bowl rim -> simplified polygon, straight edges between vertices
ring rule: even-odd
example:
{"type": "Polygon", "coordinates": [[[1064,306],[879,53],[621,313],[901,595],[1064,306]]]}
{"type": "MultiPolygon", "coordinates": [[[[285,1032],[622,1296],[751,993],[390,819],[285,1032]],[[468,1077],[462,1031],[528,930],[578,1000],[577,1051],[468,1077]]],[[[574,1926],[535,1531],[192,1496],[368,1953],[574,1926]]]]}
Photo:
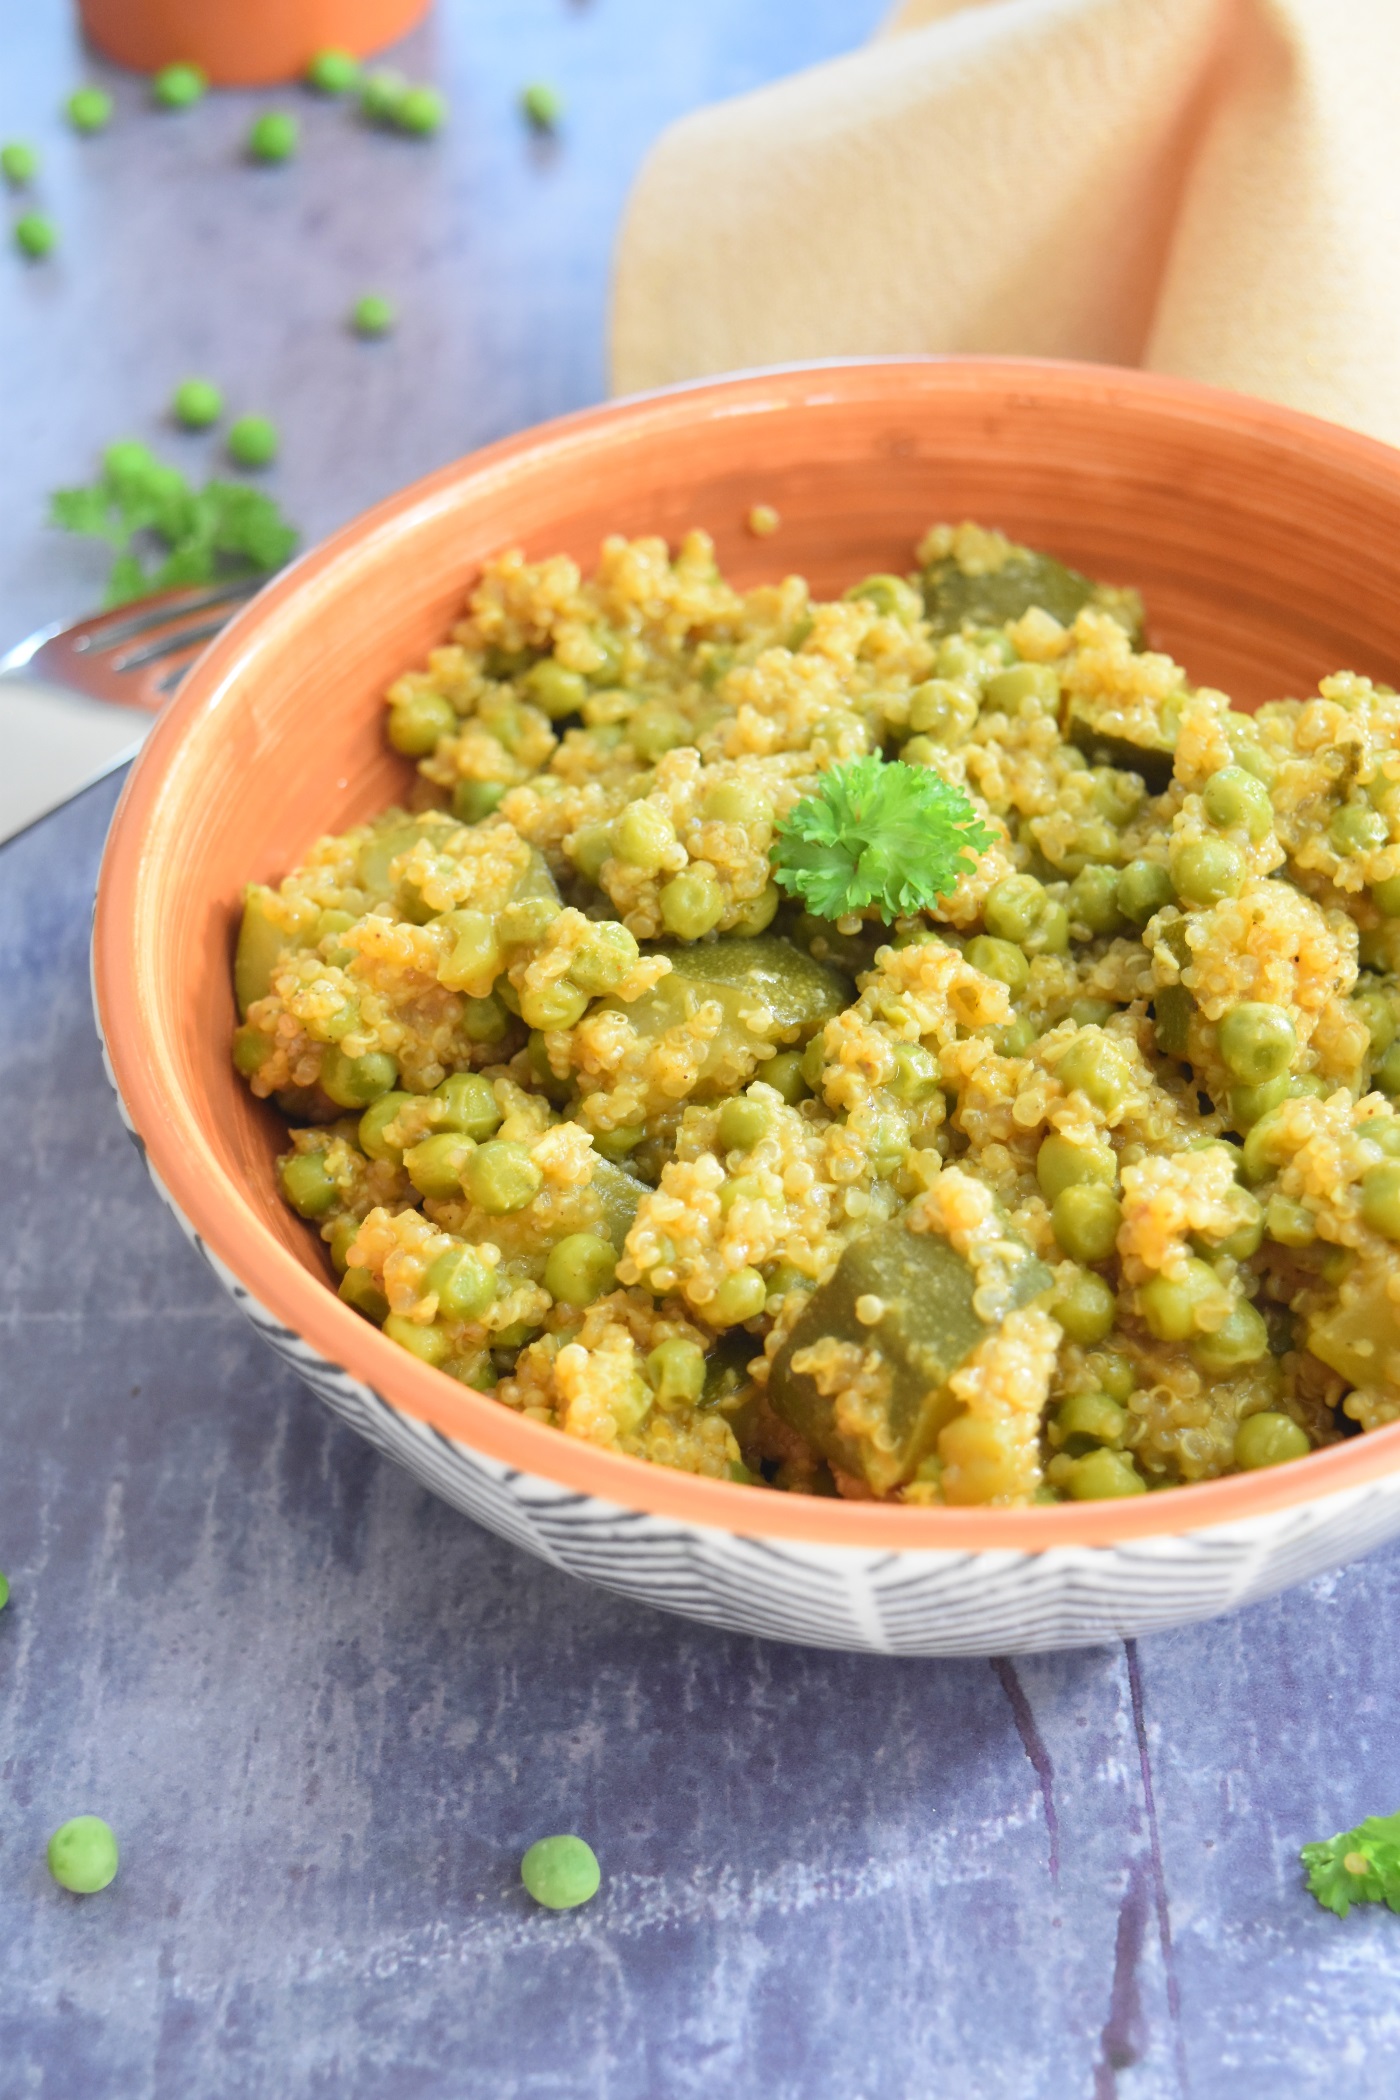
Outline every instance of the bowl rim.
{"type": "Polygon", "coordinates": [[[527,429],[449,463],[356,516],[273,578],[208,647],[148,736],[116,806],[97,885],[92,951],[94,1004],[114,1083],[160,1185],[205,1246],[258,1303],[321,1355],[403,1414],[507,1468],[633,1513],[695,1528],[816,1548],[1024,1552],[1118,1545],[1264,1518],[1379,1481],[1400,1469],[1400,1422],[1349,1438],[1292,1464],[1115,1501],[1012,1508],[922,1508],[779,1493],[689,1474],[591,1445],[521,1416],[409,1356],[351,1310],[274,1238],[231,1175],[210,1169],[199,1124],[184,1096],[150,1001],[141,928],[153,861],[148,841],[178,791],[179,758],[187,736],[283,635],[375,561],[405,523],[455,508],[464,484],[488,491],[524,462],[608,451],[613,444],[714,417],[777,413],[922,389],[1148,407],[1341,463],[1400,490],[1400,449],[1277,404],[1166,375],[1062,360],[967,355],[812,360],[699,380],[599,404],[527,429]]]}

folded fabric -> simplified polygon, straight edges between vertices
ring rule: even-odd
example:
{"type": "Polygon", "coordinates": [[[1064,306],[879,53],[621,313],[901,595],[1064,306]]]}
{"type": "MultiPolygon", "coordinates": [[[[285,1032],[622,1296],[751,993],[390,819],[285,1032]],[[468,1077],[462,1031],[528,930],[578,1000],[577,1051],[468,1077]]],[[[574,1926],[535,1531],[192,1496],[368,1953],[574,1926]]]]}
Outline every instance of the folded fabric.
{"type": "Polygon", "coordinates": [[[1400,442],[1400,0],[908,0],[861,51],[685,119],[663,136],[637,178],[616,260],[611,370],[621,393],[729,369],[833,355],[962,352],[1044,355],[1136,364],[1269,397],[1400,442]]]}

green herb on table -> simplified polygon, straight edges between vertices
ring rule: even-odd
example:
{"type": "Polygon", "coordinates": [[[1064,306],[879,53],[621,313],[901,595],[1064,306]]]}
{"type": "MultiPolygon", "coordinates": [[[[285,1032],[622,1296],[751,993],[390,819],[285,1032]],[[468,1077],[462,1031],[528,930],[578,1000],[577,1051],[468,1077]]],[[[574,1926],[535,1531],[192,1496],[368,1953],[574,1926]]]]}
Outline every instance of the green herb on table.
{"type": "Polygon", "coordinates": [[[8,1602],[10,1591],[8,1580],[4,1574],[0,1572],[0,1609],[3,1609],[8,1602]]]}
{"type": "Polygon", "coordinates": [[[192,106],[202,100],[208,88],[207,76],[198,65],[186,63],[173,63],[163,68],[154,76],[151,86],[152,98],[158,107],[170,110],[181,110],[192,106]]]}
{"type": "Polygon", "coordinates": [[[822,775],[813,792],[795,804],[778,826],[772,855],[776,882],[820,917],[836,920],[874,905],[886,923],[927,909],[954,890],[959,879],[994,842],[996,834],[981,822],[967,796],[933,770],[869,755],[837,764],[822,775]]]}
{"type": "Polygon", "coordinates": [[[106,129],[112,118],[114,107],[113,98],[104,88],[86,84],[74,91],[65,103],[65,113],[72,128],[82,134],[91,135],[106,129]]]}
{"type": "Polygon", "coordinates": [[[299,127],[295,117],[284,111],[270,110],[258,116],[250,128],[246,142],[246,154],[252,160],[269,165],[282,163],[294,157],[299,143],[299,127]]]}
{"type": "Polygon", "coordinates": [[[13,236],[18,249],[31,260],[39,260],[51,253],[58,241],[58,232],[52,220],[39,213],[25,213],[14,225],[13,236]]]}
{"type": "Polygon", "coordinates": [[[218,422],[224,412],[224,400],[220,389],[213,382],[197,377],[189,377],[177,386],[171,401],[171,415],[183,427],[190,430],[206,429],[218,422]]]}
{"type": "Polygon", "coordinates": [[[367,339],[381,338],[392,332],[396,324],[397,314],[392,302],[379,294],[366,294],[356,302],[350,317],[351,327],[356,334],[367,339]]]}
{"type": "Polygon", "coordinates": [[[103,539],[116,553],[103,603],[110,607],[161,590],[204,583],[229,573],[266,574],[288,560],[298,537],[269,496],[239,484],[213,481],[196,491],[178,470],[163,463],[135,439],[108,446],[98,480],[92,486],[58,491],[51,498],[50,523],[67,532],[103,539]]]}
{"type": "Polygon", "coordinates": [[[271,464],[276,458],[281,442],[276,426],[267,417],[246,414],[231,425],[227,437],[228,454],[235,464],[247,468],[260,468],[271,464]]]}
{"type": "Polygon", "coordinates": [[[321,94],[332,96],[344,95],[354,91],[361,83],[362,69],[358,61],[350,52],[336,48],[327,48],[314,55],[305,74],[306,84],[321,94]]]}
{"type": "Polygon", "coordinates": [[[548,133],[557,129],[563,114],[563,101],[557,90],[547,83],[537,82],[526,86],[520,97],[520,108],[527,122],[536,131],[548,133]]]}
{"type": "Polygon", "coordinates": [[[62,1887],[79,1894],[97,1893],[106,1888],[115,1877],[119,1862],[117,1841],[109,1825],[97,1816],[82,1815],[65,1822],[51,1837],[47,1850],[47,1861],[51,1875],[62,1887]]]}
{"type": "Polygon", "coordinates": [[[1307,1872],[1307,1887],[1319,1904],[1345,1918],[1353,1904],[1382,1901],[1393,1911],[1400,1911],[1400,1813],[1391,1816],[1367,1818],[1356,1828],[1301,1848],[1300,1859],[1307,1872]]]}
{"type": "Polygon", "coordinates": [[[39,157],[35,149],[24,141],[10,141],[0,147],[0,173],[11,187],[18,189],[26,187],[38,173],[39,157]]]}
{"type": "Polygon", "coordinates": [[[522,1861],[521,1878],[528,1893],[543,1907],[558,1910],[575,1908],[591,1900],[599,1889],[601,1877],[598,1861],[591,1847],[578,1836],[560,1835],[539,1840],[528,1849],[522,1861]]]}

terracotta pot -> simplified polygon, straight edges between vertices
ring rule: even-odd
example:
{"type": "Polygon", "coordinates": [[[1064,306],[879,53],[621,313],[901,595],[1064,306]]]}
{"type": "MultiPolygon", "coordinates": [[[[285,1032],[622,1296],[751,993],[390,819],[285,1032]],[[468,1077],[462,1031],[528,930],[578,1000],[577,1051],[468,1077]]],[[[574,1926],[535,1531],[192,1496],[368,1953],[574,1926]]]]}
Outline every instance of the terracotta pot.
{"type": "Polygon", "coordinates": [[[334,46],[364,57],[401,37],[425,15],[432,0],[78,0],[84,33],[103,54],[136,71],[151,72],[177,61],[198,63],[215,84],[234,86],[267,85],[299,77],[316,51],[334,46]]]}
{"type": "Polygon", "coordinates": [[[278,1199],[272,1168],[283,1126],[233,1075],[230,947],[245,881],[280,879],[319,834],[355,823],[402,793],[409,773],[382,737],[384,687],[443,637],[483,557],[511,544],[592,563],[603,535],[711,530],[727,571],[743,586],[800,570],[825,594],[870,571],[907,569],[914,540],[932,520],[975,517],[1147,595],[1154,641],[1243,701],[1301,691],[1342,664],[1400,683],[1400,453],[1286,410],[1148,374],[1033,362],[930,360],[824,366],[741,377],[604,407],[510,440],[446,468],[357,520],[272,583],[210,648],[146,743],[116,815],[99,888],[94,954],[97,1008],[116,1086],[162,1193],[253,1320],[330,1404],[447,1497],[508,1537],[609,1587],[731,1626],[840,1647],[981,1653],[1076,1644],[1202,1617],[1302,1578],[1400,1532],[1400,1424],[1278,1468],[1132,1499],[1021,1510],[903,1508],[793,1496],[693,1477],[609,1453],[517,1416],[403,1353],[335,1297],[323,1247],[278,1199]],[[776,539],[750,538],[743,519],[757,501],[782,513],[776,539]]]}

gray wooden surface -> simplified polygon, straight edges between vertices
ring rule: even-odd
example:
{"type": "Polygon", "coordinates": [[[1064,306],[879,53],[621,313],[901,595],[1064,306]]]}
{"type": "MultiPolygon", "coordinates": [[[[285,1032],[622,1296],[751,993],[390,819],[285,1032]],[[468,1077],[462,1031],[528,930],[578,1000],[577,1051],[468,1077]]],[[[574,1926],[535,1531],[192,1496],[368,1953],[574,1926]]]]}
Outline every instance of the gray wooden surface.
{"type": "MultiPolygon", "coordinates": [[[[1324,1916],[1299,1890],[1297,1843],[1400,1803],[1395,1642],[1397,1550],[1231,1620],[1124,1648],[1017,1662],[912,1663],[823,1655],[725,1637],[610,1599],[528,1561],[437,1504],[332,1420],[252,1338],[153,1197],[109,1101],[88,1014],[86,947],[92,886],[115,785],[104,785],[0,852],[0,1559],[14,1590],[0,1623],[0,2099],[284,2100],[817,2100],[1304,2100],[1333,2091],[1386,2100],[1400,2088],[1400,1918],[1324,1916]],[[515,1880],[524,1845],[561,1827],[593,1840],[607,1876],[600,1900],[569,1918],[533,1910],[515,1880]],[[119,1881],[86,1902],[56,1890],[41,1860],[48,1831],[82,1809],[107,1815],[124,1846],[119,1881]]],[[[121,82],[122,123],[103,141],[69,141],[51,115],[77,64],[55,0],[0,0],[0,133],[29,132],[46,150],[64,260],[37,271],[0,256],[0,636],[87,605],[99,573],[84,551],[40,530],[43,491],[83,475],[97,446],[124,431],[159,439],[161,400],[183,371],[202,368],[285,426],[277,488],[310,534],[469,445],[599,393],[605,263],[616,210],[645,141],[678,110],[857,41],[879,12],[874,1],[457,0],[415,43],[411,63],[450,86],[457,122],[438,148],[361,136],[335,109],[309,109],[304,162],[267,174],[239,167],[234,150],[255,97],[222,99],[186,120],[149,118],[121,82]],[[511,117],[513,90],[533,73],[558,78],[573,112],[557,154],[533,151],[511,117]],[[401,335],[369,348],[337,332],[343,307],[372,284],[401,298],[401,335]]],[[[207,442],[167,437],[172,455],[204,458],[207,442]]]]}

